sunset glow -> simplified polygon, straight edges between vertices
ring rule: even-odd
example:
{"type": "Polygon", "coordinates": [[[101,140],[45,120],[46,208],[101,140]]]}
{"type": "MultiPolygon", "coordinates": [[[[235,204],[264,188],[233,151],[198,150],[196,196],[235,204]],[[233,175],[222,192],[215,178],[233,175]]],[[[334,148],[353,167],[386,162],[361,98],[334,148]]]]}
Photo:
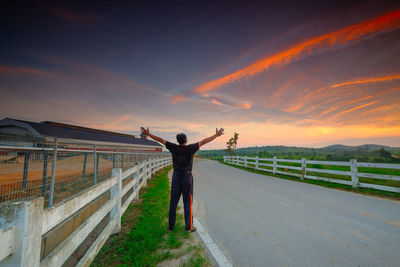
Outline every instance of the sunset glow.
{"type": "Polygon", "coordinates": [[[17,4],[9,3],[4,12],[0,64],[0,119],[7,117],[37,121],[50,120],[109,130],[138,134],[142,125],[164,138],[174,142],[176,133],[185,131],[191,143],[213,134],[216,127],[224,127],[227,134],[204,148],[224,148],[228,139],[237,131],[240,135],[238,147],[271,145],[322,146],[339,143],[353,145],[373,143],[400,147],[400,4],[395,1],[343,2],[317,2],[286,5],[282,3],[221,1],[198,3],[184,2],[180,5],[171,3],[154,4],[146,1],[142,3],[99,3],[95,6],[82,3],[70,4],[29,2],[23,12],[17,4]]]}

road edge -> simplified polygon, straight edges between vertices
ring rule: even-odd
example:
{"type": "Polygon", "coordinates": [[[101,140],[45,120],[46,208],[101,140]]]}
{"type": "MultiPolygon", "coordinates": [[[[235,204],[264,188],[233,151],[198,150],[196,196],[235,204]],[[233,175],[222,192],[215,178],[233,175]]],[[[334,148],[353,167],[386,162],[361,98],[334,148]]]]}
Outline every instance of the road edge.
{"type": "Polygon", "coordinates": [[[193,218],[193,221],[194,225],[197,229],[197,233],[203,243],[207,249],[209,253],[213,258],[214,261],[216,262],[217,266],[224,267],[232,267],[232,265],[222,252],[202,226],[200,222],[197,218],[193,218]]]}

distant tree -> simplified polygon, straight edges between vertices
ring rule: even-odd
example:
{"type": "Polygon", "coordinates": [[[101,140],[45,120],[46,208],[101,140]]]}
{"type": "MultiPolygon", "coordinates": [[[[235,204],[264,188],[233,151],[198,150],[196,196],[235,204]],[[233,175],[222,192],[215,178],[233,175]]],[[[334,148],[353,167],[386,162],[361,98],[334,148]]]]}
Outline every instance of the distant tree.
{"type": "Polygon", "coordinates": [[[233,138],[230,138],[228,142],[226,143],[227,145],[226,151],[227,151],[229,155],[232,155],[232,149],[234,145],[233,142],[233,138]]]}
{"type": "Polygon", "coordinates": [[[390,152],[386,150],[382,147],[379,151],[379,153],[380,157],[384,158],[386,160],[390,159],[391,155],[391,153],[390,152]]]}
{"type": "Polygon", "coordinates": [[[227,145],[226,151],[227,151],[229,155],[232,155],[233,152],[233,148],[236,148],[239,135],[239,134],[235,132],[233,137],[229,139],[230,140],[226,143],[227,145]]]}
{"type": "Polygon", "coordinates": [[[239,138],[239,134],[235,132],[234,135],[233,139],[234,147],[235,148],[236,148],[238,139],[239,138]]]}

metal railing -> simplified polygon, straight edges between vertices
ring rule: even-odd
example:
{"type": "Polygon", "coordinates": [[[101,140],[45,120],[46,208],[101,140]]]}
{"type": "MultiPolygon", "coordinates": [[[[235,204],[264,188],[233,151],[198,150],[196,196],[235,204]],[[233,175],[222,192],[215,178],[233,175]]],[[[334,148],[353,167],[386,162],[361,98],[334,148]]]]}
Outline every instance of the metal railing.
{"type": "Polygon", "coordinates": [[[44,205],[50,207],[55,204],[110,177],[111,170],[117,166],[125,170],[131,168],[137,163],[147,159],[154,159],[162,156],[161,152],[148,152],[127,146],[95,144],[86,142],[68,141],[64,140],[60,141],[56,138],[52,140],[37,139],[24,136],[18,136],[10,134],[0,134],[0,203],[12,200],[20,200],[30,197],[44,196],[44,205]]]}
{"type": "Polygon", "coordinates": [[[370,188],[386,191],[400,193],[400,164],[370,163],[357,162],[357,159],[352,159],[348,162],[330,161],[318,161],[302,159],[298,160],[271,158],[265,158],[241,156],[224,156],[223,161],[227,163],[250,168],[275,174],[280,174],[298,177],[301,179],[307,179],[318,180],[348,185],[355,187],[370,188]]]}
{"type": "Polygon", "coordinates": [[[62,201],[47,209],[43,208],[44,197],[40,197],[19,202],[11,201],[0,203],[0,266],[60,266],[64,265],[79,266],[88,266],[111,234],[120,232],[121,226],[121,217],[133,199],[138,198],[139,190],[156,171],[172,164],[172,156],[163,154],[156,159],[149,159],[138,162],[131,168],[113,168],[109,179],[105,179],[69,198],[62,201]],[[82,252],[82,247],[88,247],[82,252]]]}

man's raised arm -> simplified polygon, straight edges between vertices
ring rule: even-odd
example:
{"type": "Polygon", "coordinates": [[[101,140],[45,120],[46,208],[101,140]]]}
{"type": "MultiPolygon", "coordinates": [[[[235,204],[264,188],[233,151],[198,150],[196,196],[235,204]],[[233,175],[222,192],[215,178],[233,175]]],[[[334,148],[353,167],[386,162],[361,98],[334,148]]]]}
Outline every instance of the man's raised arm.
{"type": "Polygon", "coordinates": [[[219,129],[219,131],[217,127],[216,129],[216,133],[213,135],[199,142],[198,141],[199,147],[200,147],[214,140],[215,138],[220,136],[224,134],[224,129],[222,128],[219,129]]]}
{"type": "Polygon", "coordinates": [[[163,139],[150,133],[149,129],[148,128],[146,129],[143,127],[141,127],[141,132],[146,135],[155,140],[163,144],[164,146],[166,142],[164,139],[163,139]]]}

